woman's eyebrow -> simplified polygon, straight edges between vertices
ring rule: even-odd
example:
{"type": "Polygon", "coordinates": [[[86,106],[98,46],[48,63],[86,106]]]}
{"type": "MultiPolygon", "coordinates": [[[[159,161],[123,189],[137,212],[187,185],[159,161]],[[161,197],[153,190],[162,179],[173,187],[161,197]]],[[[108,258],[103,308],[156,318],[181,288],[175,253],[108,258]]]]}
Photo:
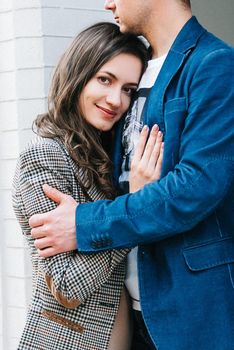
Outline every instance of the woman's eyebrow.
{"type": "MultiPolygon", "coordinates": [[[[110,75],[113,79],[117,80],[118,79],[115,74],[112,73],[108,71],[99,71],[99,73],[106,74],[110,75]]],[[[136,86],[136,87],[138,86],[138,82],[128,82],[130,83],[126,83],[126,85],[136,86]]]]}
{"type": "Polygon", "coordinates": [[[108,71],[99,71],[99,73],[100,73],[104,74],[102,73],[110,75],[112,78],[117,79],[117,77],[112,73],[108,71]]]}

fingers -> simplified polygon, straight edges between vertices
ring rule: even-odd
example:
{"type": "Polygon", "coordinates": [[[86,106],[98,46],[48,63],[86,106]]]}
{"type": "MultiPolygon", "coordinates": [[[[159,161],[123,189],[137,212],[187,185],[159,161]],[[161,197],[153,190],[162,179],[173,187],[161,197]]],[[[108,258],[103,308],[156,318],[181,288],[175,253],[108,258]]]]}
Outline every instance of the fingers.
{"type": "Polygon", "coordinates": [[[151,154],[155,144],[155,142],[157,138],[158,130],[159,130],[158,125],[155,124],[152,128],[150,134],[150,136],[149,133],[149,129],[147,125],[144,126],[140,134],[139,142],[138,143],[133,157],[132,164],[134,167],[134,164],[139,164],[140,160],[143,166],[148,163],[151,154]],[[148,139],[148,134],[149,136],[149,138],[148,139]]]}
{"type": "Polygon", "coordinates": [[[142,164],[144,165],[148,164],[154,148],[157,139],[158,131],[159,130],[158,125],[154,125],[151,130],[150,134],[145,147],[144,152],[142,156],[142,164]]]}
{"type": "Polygon", "coordinates": [[[52,241],[47,237],[41,237],[43,238],[39,238],[35,239],[34,244],[35,248],[36,247],[38,255],[45,258],[50,257],[62,252],[62,250],[59,250],[59,246],[54,246],[52,241]]]}
{"type": "Polygon", "coordinates": [[[38,239],[42,238],[46,236],[45,233],[47,231],[45,226],[40,226],[33,228],[31,231],[31,235],[34,239],[38,239]]]}
{"type": "Polygon", "coordinates": [[[161,150],[162,143],[163,139],[163,135],[161,131],[158,131],[156,138],[156,141],[154,136],[154,139],[153,137],[154,145],[150,148],[152,148],[151,154],[149,156],[148,164],[147,166],[150,172],[155,170],[158,163],[159,157],[161,150]]]}
{"type": "Polygon", "coordinates": [[[160,179],[161,175],[162,165],[163,159],[164,143],[162,142],[161,144],[159,156],[156,164],[154,175],[154,179],[156,180],[160,179]]]}
{"type": "MultiPolygon", "coordinates": [[[[55,202],[59,204],[65,201],[69,196],[48,185],[46,184],[45,184],[41,187],[43,187],[43,190],[46,196],[55,202]]],[[[38,214],[33,215],[29,220],[29,224],[32,228],[44,225],[47,222],[48,216],[49,211],[48,213],[38,214]]]]}
{"type": "Polygon", "coordinates": [[[32,227],[32,228],[44,225],[44,224],[46,221],[47,217],[47,213],[43,213],[45,214],[36,214],[31,217],[30,216],[29,223],[30,227],[32,227]]]}
{"type": "Polygon", "coordinates": [[[55,246],[52,246],[52,244],[50,240],[46,237],[44,238],[35,239],[34,244],[35,248],[36,247],[38,255],[42,257],[47,258],[55,255],[61,252],[59,250],[59,247],[55,246]]]}
{"type": "Polygon", "coordinates": [[[59,204],[64,200],[66,199],[67,195],[52,187],[46,184],[43,185],[43,190],[46,196],[55,202],[59,204]]]}
{"type": "Polygon", "coordinates": [[[54,247],[49,247],[47,248],[42,250],[38,249],[37,251],[39,256],[43,257],[44,258],[52,257],[53,256],[60,253],[57,251],[56,250],[54,247]]]}
{"type": "Polygon", "coordinates": [[[140,161],[144,152],[145,147],[149,131],[149,129],[147,125],[145,125],[142,130],[140,134],[139,142],[138,142],[133,159],[133,161],[138,162],[140,161]]]}
{"type": "Polygon", "coordinates": [[[35,247],[40,250],[51,247],[51,243],[49,239],[46,237],[44,238],[36,239],[34,242],[35,247]]]}

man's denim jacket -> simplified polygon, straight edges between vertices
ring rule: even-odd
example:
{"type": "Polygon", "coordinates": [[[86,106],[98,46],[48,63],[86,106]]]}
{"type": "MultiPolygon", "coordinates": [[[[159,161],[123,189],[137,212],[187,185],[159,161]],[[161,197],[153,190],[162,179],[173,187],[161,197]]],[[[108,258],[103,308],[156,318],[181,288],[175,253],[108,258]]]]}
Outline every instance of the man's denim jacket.
{"type": "MultiPolygon", "coordinates": [[[[146,186],[138,192],[121,196],[113,201],[104,201],[78,206],[76,216],[78,249],[84,252],[93,253],[108,249],[139,246],[138,255],[138,265],[141,305],[144,319],[150,335],[159,350],[234,350],[234,344],[234,50],[200,26],[194,16],[184,26],[170,49],[165,62],[148,98],[144,111],[144,122],[150,127],[157,122],[164,135],[164,154],[162,175],[160,180],[146,186]]],[[[118,179],[121,161],[121,126],[117,132],[115,159],[115,178],[118,179]]]]}

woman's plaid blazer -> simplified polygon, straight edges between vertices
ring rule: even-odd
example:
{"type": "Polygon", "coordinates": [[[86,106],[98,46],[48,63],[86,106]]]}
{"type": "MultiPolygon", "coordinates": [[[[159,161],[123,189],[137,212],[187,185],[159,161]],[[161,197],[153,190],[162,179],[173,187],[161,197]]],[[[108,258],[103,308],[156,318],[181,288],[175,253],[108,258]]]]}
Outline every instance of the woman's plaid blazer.
{"type": "MultiPolygon", "coordinates": [[[[27,241],[30,251],[32,263],[33,283],[32,299],[29,309],[25,326],[18,349],[29,350],[102,350],[107,349],[115,317],[118,309],[121,291],[123,287],[125,272],[125,258],[128,250],[117,250],[91,255],[82,255],[76,251],[60,254],[50,258],[41,258],[37,253],[33,239],[30,235],[30,228],[28,223],[29,217],[36,213],[42,213],[53,209],[57,206],[43,194],[42,185],[46,183],[73,197],[79,203],[85,202],[87,197],[79,183],[85,183],[85,176],[69,155],[62,142],[57,139],[50,139],[37,137],[21,154],[17,166],[13,184],[13,207],[27,241]]],[[[104,199],[104,195],[97,188],[93,188],[87,192],[92,200],[104,199]]]]}

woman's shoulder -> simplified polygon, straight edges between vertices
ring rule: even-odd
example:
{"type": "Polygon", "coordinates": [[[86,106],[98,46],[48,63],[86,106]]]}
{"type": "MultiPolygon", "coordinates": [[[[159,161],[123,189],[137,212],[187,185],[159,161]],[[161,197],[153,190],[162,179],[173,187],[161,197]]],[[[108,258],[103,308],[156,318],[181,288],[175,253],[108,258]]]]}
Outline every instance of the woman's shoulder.
{"type": "Polygon", "coordinates": [[[49,138],[38,136],[36,136],[30,140],[25,147],[21,153],[21,154],[29,152],[32,150],[37,150],[44,149],[53,150],[57,149],[60,150],[61,148],[62,142],[61,140],[60,142],[58,138],[49,138]]]}
{"type": "Polygon", "coordinates": [[[67,158],[69,155],[63,143],[59,139],[55,138],[46,138],[38,136],[29,141],[29,142],[20,154],[19,160],[28,162],[33,161],[36,165],[38,162],[43,163],[52,164],[56,166],[60,164],[60,166],[67,162],[67,158]]]}

